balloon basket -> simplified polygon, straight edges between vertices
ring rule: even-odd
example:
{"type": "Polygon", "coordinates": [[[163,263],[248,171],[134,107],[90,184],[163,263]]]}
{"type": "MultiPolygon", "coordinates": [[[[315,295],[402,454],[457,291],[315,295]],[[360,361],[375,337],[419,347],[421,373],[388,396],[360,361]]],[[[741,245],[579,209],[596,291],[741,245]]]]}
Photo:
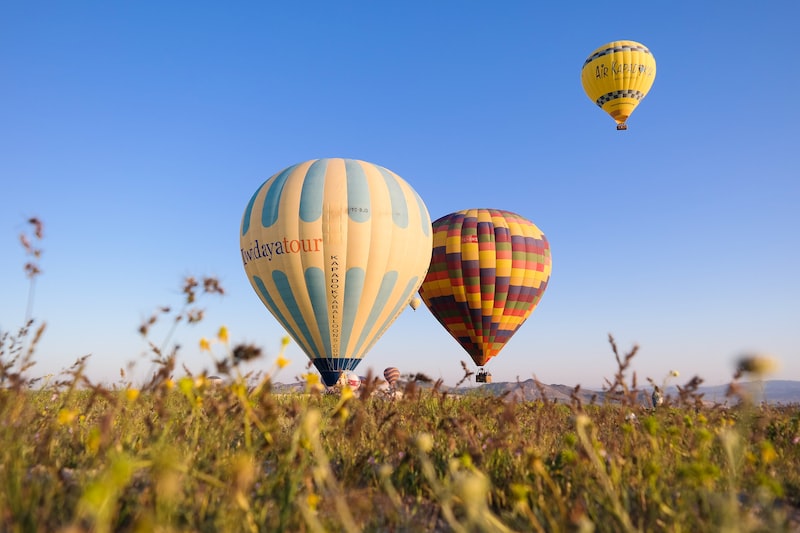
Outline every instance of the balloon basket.
{"type": "Polygon", "coordinates": [[[619,131],[623,131],[628,129],[628,128],[626,123],[620,123],[622,124],[617,124],[617,125],[616,129],[619,131]]]}
{"type": "Polygon", "coordinates": [[[492,381],[492,374],[482,370],[476,374],[476,383],[491,383],[492,381]]]}

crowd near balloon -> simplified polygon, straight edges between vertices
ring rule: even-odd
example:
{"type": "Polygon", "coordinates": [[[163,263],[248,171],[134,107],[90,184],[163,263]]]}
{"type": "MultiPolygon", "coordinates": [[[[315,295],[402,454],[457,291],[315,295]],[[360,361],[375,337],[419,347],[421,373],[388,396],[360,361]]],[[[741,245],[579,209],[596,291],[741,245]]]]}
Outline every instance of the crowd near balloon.
{"type": "MultiPolygon", "coordinates": [[[[498,354],[537,307],[548,285],[552,267],[550,245],[543,232],[526,216],[498,208],[469,208],[441,216],[433,224],[424,201],[406,180],[383,166],[356,159],[330,158],[304,161],[277,172],[258,187],[245,208],[240,230],[241,259],[250,283],[263,304],[312,361],[327,388],[343,381],[357,389],[361,382],[353,371],[407,306],[416,311],[421,302],[480,368],[475,381],[488,382],[491,375],[482,368],[498,354]]],[[[656,70],[654,55],[644,46],[634,41],[613,41],[596,49],[585,61],[580,75],[586,95],[614,119],[618,130],[626,130],[629,116],[652,87],[656,70]]],[[[401,375],[398,367],[388,367],[383,376],[393,391],[401,375]]]]}

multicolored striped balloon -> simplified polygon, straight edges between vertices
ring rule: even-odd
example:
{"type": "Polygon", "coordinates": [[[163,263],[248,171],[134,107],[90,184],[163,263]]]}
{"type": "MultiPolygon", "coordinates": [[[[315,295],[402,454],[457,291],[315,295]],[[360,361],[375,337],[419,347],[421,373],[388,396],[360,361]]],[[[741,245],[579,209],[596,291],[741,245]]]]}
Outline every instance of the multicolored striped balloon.
{"type": "Polygon", "coordinates": [[[387,367],[383,373],[385,379],[392,388],[400,377],[401,374],[399,369],[395,367],[387,367]]]}
{"type": "Polygon", "coordinates": [[[264,304],[314,363],[326,385],[333,386],[343,371],[353,370],[373,345],[405,308],[421,284],[430,261],[432,236],[429,214],[422,200],[406,181],[387,169],[364,161],[335,158],[312,160],[289,167],[273,176],[260,186],[247,205],[241,224],[240,241],[242,262],[251,284],[264,304]]]}
{"type": "Polygon", "coordinates": [[[549,244],[542,232],[530,221],[517,214],[497,209],[469,209],[447,215],[433,222],[433,251],[430,267],[419,292],[424,302],[438,320],[469,354],[478,366],[482,366],[499,353],[508,341],[534,310],[546,289],[551,273],[551,257],[549,244]]]}

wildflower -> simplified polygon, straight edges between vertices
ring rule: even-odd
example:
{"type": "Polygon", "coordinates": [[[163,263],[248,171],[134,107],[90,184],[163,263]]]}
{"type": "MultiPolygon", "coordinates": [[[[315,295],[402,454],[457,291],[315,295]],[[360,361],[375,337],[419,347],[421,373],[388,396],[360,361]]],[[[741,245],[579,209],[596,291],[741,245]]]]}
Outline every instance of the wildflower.
{"type": "Polygon", "coordinates": [[[380,477],[380,478],[384,479],[390,477],[393,471],[393,470],[391,466],[387,464],[381,464],[378,469],[378,473],[380,477]]]}
{"type": "Polygon", "coordinates": [[[305,380],[307,385],[309,386],[313,386],[319,384],[320,380],[318,375],[314,373],[309,373],[302,376],[305,380]]]}
{"type": "Polygon", "coordinates": [[[277,359],[276,363],[279,369],[281,369],[287,366],[290,362],[289,360],[282,355],[280,355],[277,359]]]}
{"type": "Polygon", "coordinates": [[[346,386],[341,388],[341,402],[345,402],[350,399],[354,396],[354,392],[353,391],[350,387],[346,386]]]}
{"type": "Polygon", "coordinates": [[[200,347],[201,351],[210,351],[210,342],[207,338],[203,337],[200,340],[200,347]]]}
{"type": "Polygon", "coordinates": [[[417,446],[421,451],[425,453],[429,452],[433,447],[433,438],[430,434],[426,433],[420,433],[416,438],[416,442],[417,446]]]}
{"type": "Polygon", "coordinates": [[[58,413],[57,417],[57,421],[59,425],[67,425],[73,422],[77,416],[77,411],[72,409],[62,408],[58,413]]]}
{"type": "Polygon", "coordinates": [[[591,425],[591,421],[587,415],[581,413],[575,416],[574,421],[575,425],[578,430],[582,430],[591,425]]]}
{"type": "Polygon", "coordinates": [[[132,388],[128,388],[125,392],[126,399],[130,402],[134,402],[139,396],[140,392],[138,389],[132,388]]]}
{"type": "Polygon", "coordinates": [[[227,344],[229,339],[229,335],[228,328],[224,325],[220,327],[220,328],[217,336],[219,341],[223,343],[227,344]]]}
{"type": "Polygon", "coordinates": [[[320,496],[314,493],[309,493],[307,497],[307,502],[308,506],[312,511],[316,511],[316,510],[321,499],[320,496]]]}
{"type": "Polygon", "coordinates": [[[746,373],[761,376],[774,372],[777,368],[777,363],[775,359],[769,356],[757,354],[749,354],[741,357],[737,364],[737,372],[742,374],[746,373]]]}
{"type": "Polygon", "coordinates": [[[455,486],[455,491],[463,502],[468,514],[475,514],[485,507],[487,495],[490,489],[490,484],[485,475],[480,472],[477,471],[473,472],[460,472],[454,476],[455,486]]]}
{"type": "Polygon", "coordinates": [[[174,380],[171,378],[167,378],[163,383],[164,387],[168,390],[170,390],[174,388],[175,384],[174,380]]]}
{"type": "Polygon", "coordinates": [[[674,377],[679,377],[680,374],[679,373],[677,370],[672,370],[670,373],[671,376],[674,377]]]}
{"type": "Polygon", "coordinates": [[[180,389],[182,393],[188,397],[193,393],[194,382],[191,377],[186,376],[180,379],[178,383],[180,389]]]}
{"type": "Polygon", "coordinates": [[[281,340],[281,347],[284,348],[288,346],[290,342],[290,337],[288,336],[283,336],[281,340]]]}
{"type": "Polygon", "coordinates": [[[761,459],[764,464],[770,464],[778,458],[778,454],[772,444],[768,441],[763,441],[760,446],[761,450],[761,459]]]}

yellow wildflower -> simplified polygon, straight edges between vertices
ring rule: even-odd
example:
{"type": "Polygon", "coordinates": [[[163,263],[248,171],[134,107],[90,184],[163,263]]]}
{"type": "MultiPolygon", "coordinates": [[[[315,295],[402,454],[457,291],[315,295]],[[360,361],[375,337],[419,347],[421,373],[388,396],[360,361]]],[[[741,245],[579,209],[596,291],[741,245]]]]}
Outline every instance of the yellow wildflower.
{"type": "Polygon", "coordinates": [[[342,387],[341,392],[341,402],[345,402],[350,399],[354,396],[354,394],[353,389],[346,385],[342,387]]]}
{"type": "Polygon", "coordinates": [[[220,328],[217,336],[220,342],[228,344],[229,336],[228,328],[224,325],[220,327],[220,328]]]}
{"type": "Polygon", "coordinates": [[[768,465],[775,461],[779,457],[775,449],[772,444],[768,441],[762,441],[760,445],[761,450],[761,459],[763,463],[768,465]]]}
{"type": "Polygon", "coordinates": [[[133,388],[129,388],[125,390],[125,395],[128,401],[133,402],[139,397],[140,391],[137,389],[133,388]]]}
{"type": "Polygon", "coordinates": [[[424,432],[417,435],[416,440],[417,447],[424,453],[430,452],[433,447],[434,442],[433,437],[429,434],[424,432]]]}
{"type": "Polygon", "coordinates": [[[282,355],[280,355],[277,359],[276,363],[279,369],[281,369],[287,366],[290,362],[289,360],[282,355]]]}
{"type": "Polygon", "coordinates": [[[62,408],[58,413],[57,418],[57,422],[61,425],[65,425],[69,424],[73,422],[77,416],[77,411],[70,409],[66,408],[62,408]]]}
{"type": "Polygon", "coordinates": [[[309,493],[307,497],[307,502],[308,506],[312,511],[316,511],[319,503],[321,499],[320,496],[314,493],[309,493]]]}
{"type": "Polygon", "coordinates": [[[281,340],[281,344],[282,348],[284,348],[288,346],[290,342],[290,337],[288,336],[284,336],[281,340]]]}
{"type": "Polygon", "coordinates": [[[178,383],[180,389],[184,394],[188,396],[192,394],[194,385],[193,379],[187,376],[180,379],[178,383]]]}
{"type": "Polygon", "coordinates": [[[203,337],[200,340],[200,347],[201,351],[210,351],[210,342],[207,338],[203,337]]]}
{"type": "Polygon", "coordinates": [[[776,360],[769,356],[758,354],[749,354],[741,357],[738,362],[737,369],[740,373],[746,373],[761,376],[772,373],[777,370],[778,365],[776,360]]]}

